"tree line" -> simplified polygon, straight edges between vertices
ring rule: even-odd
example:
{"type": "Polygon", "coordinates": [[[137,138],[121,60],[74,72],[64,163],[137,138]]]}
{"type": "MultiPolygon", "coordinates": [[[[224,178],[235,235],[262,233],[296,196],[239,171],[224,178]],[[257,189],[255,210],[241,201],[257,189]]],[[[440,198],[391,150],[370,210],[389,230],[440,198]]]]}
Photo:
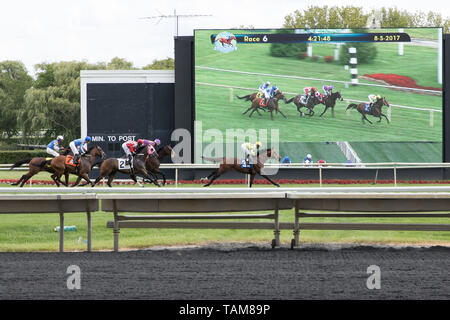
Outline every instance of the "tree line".
{"type": "MultiPolygon", "coordinates": [[[[136,69],[132,63],[116,56],[109,63],[103,62],[93,64],[86,61],[78,61],[43,63],[35,65],[36,75],[35,79],[29,75],[23,63],[19,61],[0,61],[0,140],[10,140],[14,137],[18,137],[21,143],[35,143],[51,139],[60,134],[64,134],[67,142],[80,136],[80,70],[131,70],[136,69]]],[[[441,13],[431,12],[417,12],[413,13],[395,8],[384,8],[366,11],[362,7],[350,6],[310,6],[301,11],[297,10],[285,17],[283,28],[347,28],[354,29],[370,27],[392,28],[429,27],[442,27],[445,34],[450,32],[450,19],[442,17],[441,13]]],[[[163,60],[156,60],[141,69],[174,69],[174,59],[168,58],[163,60]]],[[[293,54],[303,51],[293,45],[293,54]]]]}
{"type": "MultiPolygon", "coordinates": [[[[0,61],[0,139],[7,142],[16,141],[33,144],[49,141],[62,133],[67,142],[79,137],[80,133],[80,70],[135,70],[133,63],[121,58],[115,57],[109,63],[103,62],[93,64],[85,61],[77,61],[42,63],[35,65],[35,79],[30,75],[21,61],[0,61]]],[[[148,70],[174,69],[174,59],[168,58],[161,60],[156,60],[141,69],[148,70]]]]}

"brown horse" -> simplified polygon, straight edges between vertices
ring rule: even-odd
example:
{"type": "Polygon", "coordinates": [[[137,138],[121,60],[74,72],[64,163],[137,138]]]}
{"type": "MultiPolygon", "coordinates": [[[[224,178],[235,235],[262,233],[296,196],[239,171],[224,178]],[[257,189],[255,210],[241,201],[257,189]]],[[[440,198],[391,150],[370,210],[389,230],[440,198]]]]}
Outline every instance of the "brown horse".
{"type": "MultiPolygon", "coordinates": [[[[75,183],[72,187],[77,186],[80,182],[82,178],[87,182],[83,185],[89,184],[93,185],[89,178],[88,174],[96,163],[96,157],[99,156],[103,159],[107,156],[100,146],[93,145],[88,147],[88,149],[85,154],[80,157],[78,167],[70,164],[66,164],[66,160],[68,156],[60,156],[56,157],[51,160],[50,164],[55,173],[52,176],[53,180],[60,183],[66,186],[68,186],[67,182],[69,174],[74,174],[78,176],[78,177],[75,183]],[[63,174],[65,175],[66,179],[66,183],[63,183],[60,179],[63,174]]],[[[59,187],[59,185],[57,182],[57,186],[59,187]]]]}
{"type": "Polygon", "coordinates": [[[160,174],[163,178],[163,187],[166,183],[166,178],[163,172],[160,171],[159,166],[160,168],[160,163],[165,156],[171,155],[173,151],[170,145],[166,145],[154,153],[150,155],[147,156],[145,160],[145,167],[149,173],[151,173],[155,179],[156,181],[158,178],[158,174],[160,174]]]}
{"type": "Polygon", "coordinates": [[[322,102],[325,106],[325,108],[321,115],[320,113],[320,118],[330,107],[332,111],[332,116],[334,119],[334,109],[336,102],[337,98],[338,99],[341,101],[343,101],[343,99],[340,92],[338,91],[332,93],[325,98],[324,102],[322,102]]]}
{"type": "MultiPolygon", "coordinates": [[[[24,164],[29,164],[29,169],[28,173],[24,174],[17,182],[10,184],[15,186],[20,184],[20,188],[33,176],[41,171],[45,171],[54,174],[54,170],[51,168],[50,163],[51,157],[46,158],[44,157],[35,157],[17,161],[9,169],[11,170],[24,164]]],[[[61,149],[61,153],[65,155],[71,150],[69,149],[61,149]]],[[[52,179],[54,180],[57,185],[59,184],[52,175],[52,179]]],[[[66,183],[68,182],[66,179],[66,183]]]]}
{"type": "Polygon", "coordinates": [[[349,104],[346,110],[352,109],[356,109],[361,113],[362,117],[362,121],[364,124],[364,120],[366,120],[371,124],[373,123],[368,119],[367,119],[366,114],[369,114],[379,118],[378,124],[382,120],[382,116],[386,118],[388,124],[389,120],[386,115],[382,113],[382,108],[385,104],[389,109],[390,106],[388,102],[385,97],[381,97],[383,98],[378,98],[373,104],[371,109],[368,108],[369,105],[366,103],[361,103],[357,105],[355,104],[349,104]]]}
{"type": "Polygon", "coordinates": [[[266,111],[266,110],[270,112],[271,114],[271,118],[273,121],[273,111],[277,111],[276,112],[281,114],[284,118],[287,118],[281,111],[278,105],[278,101],[281,100],[285,101],[287,104],[287,100],[283,93],[279,90],[278,90],[274,96],[274,97],[269,99],[266,106],[260,105],[264,98],[256,98],[253,100],[251,105],[247,110],[242,113],[245,114],[249,111],[252,110],[250,114],[249,115],[250,118],[255,111],[261,116],[261,114],[258,109],[260,109],[266,111]]]}
{"type": "Polygon", "coordinates": [[[251,168],[242,168],[240,160],[235,158],[211,158],[203,157],[206,161],[221,162],[219,168],[213,172],[207,177],[201,180],[206,180],[210,179],[210,181],[203,186],[206,187],[212,184],[218,177],[231,170],[237,171],[242,173],[251,175],[250,180],[250,187],[252,186],[255,175],[258,174],[279,188],[281,186],[275,182],[262,172],[265,163],[269,158],[273,158],[280,161],[280,156],[272,148],[268,149],[259,151],[256,157],[256,161],[253,161],[254,163],[251,168]]]}
{"type": "Polygon", "coordinates": [[[125,159],[111,158],[106,159],[100,166],[100,174],[92,185],[94,186],[102,179],[107,176],[108,176],[107,186],[112,187],[112,182],[115,176],[118,172],[124,173],[129,175],[135,183],[137,183],[136,174],[142,175],[142,176],[155,184],[155,185],[160,186],[157,180],[152,177],[147,170],[145,162],[148,155],[148,146],[141,148],[138,152],[133,158],[133,168],[124,165],[125,159]]]}
{"type": "Polygon", "coordinates": [[[309,111],[308,116],[312,116],[314,115],[314,111],[313,110],[314,106],[322,102],[315,96],[315,95],[313,91],[312,94],[308,101],[305,103],[302,98],[304,95],[300,94],[286,101],[287,105],[288,104],[292,102],[296,105],[297,109],[300,114],[300,116],[304,116],[306,113],[301,112],[301,108],[306,107],[309,111]]]}

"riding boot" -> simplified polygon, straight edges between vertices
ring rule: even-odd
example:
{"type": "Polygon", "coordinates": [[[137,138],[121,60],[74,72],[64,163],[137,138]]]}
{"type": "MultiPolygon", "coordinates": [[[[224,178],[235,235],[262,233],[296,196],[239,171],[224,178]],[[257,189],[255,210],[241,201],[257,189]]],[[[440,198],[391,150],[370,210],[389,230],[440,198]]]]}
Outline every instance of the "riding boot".
{"type": "Polygon", "coordinates": [[[79,164],[80,155],[78,154],[76,154],[74,160],[74,164],[77,165],[79,164]]]}

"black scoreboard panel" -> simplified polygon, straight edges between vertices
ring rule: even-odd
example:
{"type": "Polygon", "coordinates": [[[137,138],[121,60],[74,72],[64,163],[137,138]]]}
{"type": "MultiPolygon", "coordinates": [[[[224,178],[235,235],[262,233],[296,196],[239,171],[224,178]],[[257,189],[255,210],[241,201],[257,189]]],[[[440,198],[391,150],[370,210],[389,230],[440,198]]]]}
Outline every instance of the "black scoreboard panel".
{"type": "Polygon", "coordinates": [[[93,142],[100,145],[105,151],[108,157],[119,157],[123,155],[121,145],[128,140],[135,140],[142,138],[153,140],[159,138],[163,144],[170,144],[171,133],[174,129],[174,83],[87,83],[87,121],[88,135],[92,136],[93,142]]]}

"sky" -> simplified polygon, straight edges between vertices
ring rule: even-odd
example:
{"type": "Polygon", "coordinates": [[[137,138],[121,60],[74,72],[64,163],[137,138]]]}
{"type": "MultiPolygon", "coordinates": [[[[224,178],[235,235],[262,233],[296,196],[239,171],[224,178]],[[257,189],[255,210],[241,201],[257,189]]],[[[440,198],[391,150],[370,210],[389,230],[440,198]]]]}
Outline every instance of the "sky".
{"type": "Polygon", "coordinates": [[[19,60],[23,62],[30,74],[34,76],[34,65],[43,62],[77,61],[86,60],[91,63],[108,62],[116,56],[133,62],[134,66],[140,68],[152,63],[154,59],[174,58],[174,43],[173,39],[176,34],[176,18],[142,19],[146,17],[165,15],[173,15],[175,10],[177,15],[204,15],[206,16],[183,17],[178,18],[178,36],[193,35],[194,30],[213,28],[224,29],[250,25],[256,28],[282,28],[285,17],[296,10],[303,11],[310,5],[325,6],[340,6],[351,5],[361,7],[368,11],[383,7],[394,7],[411,12],[421,11],[426,12],[430,11],[439,12],[445,17],[450,17],[450,5],[441,0],[420,1],[416,0],[379,0],[375,1],[333,0],[324,1],[320,0],[258,0],[227,0],[223,1],[211,0],[166,0],[162,1],[148,0],[16,0],[12,1],[2,0],[0,4],[0,60],[19,60]]]}

